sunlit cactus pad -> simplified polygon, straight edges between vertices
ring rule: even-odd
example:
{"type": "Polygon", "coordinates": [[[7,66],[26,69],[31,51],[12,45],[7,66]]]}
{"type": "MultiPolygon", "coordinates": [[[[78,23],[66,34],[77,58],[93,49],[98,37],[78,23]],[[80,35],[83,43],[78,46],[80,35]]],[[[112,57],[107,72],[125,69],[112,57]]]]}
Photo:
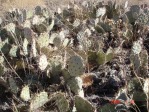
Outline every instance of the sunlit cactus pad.
{"type": "Polygon", "coordinates": [[[84,70],[83,65],[83,61],[80,56],[74,56],[70,57],[70,59],[68,61],[68,70],[71,76],[78,76],[83,75],[84,70]]]}

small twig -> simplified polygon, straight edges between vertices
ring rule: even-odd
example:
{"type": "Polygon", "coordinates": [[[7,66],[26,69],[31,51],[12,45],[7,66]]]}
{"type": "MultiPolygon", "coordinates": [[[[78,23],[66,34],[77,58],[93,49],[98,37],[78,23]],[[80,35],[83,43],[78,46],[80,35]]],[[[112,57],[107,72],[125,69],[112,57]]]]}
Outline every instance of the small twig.
{"type": "Polygon", "coordinates": [[[14,69],[10,64],[5,56],[1,50],[0,51],[1,53],[4,58],[8,64],[15,74],[19,77],[22,82],[24,81],[21,79],[21,78],[14,69]]]}

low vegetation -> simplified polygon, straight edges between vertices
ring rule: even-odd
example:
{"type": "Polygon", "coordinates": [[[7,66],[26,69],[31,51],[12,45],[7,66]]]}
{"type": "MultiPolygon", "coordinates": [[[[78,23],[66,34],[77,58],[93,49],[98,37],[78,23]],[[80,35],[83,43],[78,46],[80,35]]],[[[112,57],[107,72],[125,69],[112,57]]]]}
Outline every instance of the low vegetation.
{"type": "MultiPolygon", "coordinates": [[[[8,11],[4,11],[0,19],[0,100],[0,111],[7,112],[78,112],[149,112],[149,78],[148,65],[149,61],[148,57],[149,53],[149,11],[148,4],[134,5],[128,6],[128,2],[121,4],[112,1],[102,2],[94,2],[84,1],[80,3],[69,3],[68,7],[60,8],[56,11],[51,11],[48,6],[42,5],[42,1],[36,2],[35,7],[33,8],[26,8],[22,5],[29,3],[32,7],[32,1],[25,0],[17,3],[19,7],[13,8],[8,11]]],[[[46,3],[49,5],[50,1],[46,3]]]]}

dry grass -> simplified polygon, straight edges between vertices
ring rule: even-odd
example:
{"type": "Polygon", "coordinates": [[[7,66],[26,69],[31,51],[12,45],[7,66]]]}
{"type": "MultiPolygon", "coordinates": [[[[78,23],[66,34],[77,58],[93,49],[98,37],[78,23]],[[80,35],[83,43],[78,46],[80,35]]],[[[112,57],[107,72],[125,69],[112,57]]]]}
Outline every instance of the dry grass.
{"type": "Polygon", "coordinates": [[[0,0],[0,7],[1,11],[6,11],[13,8],[32,8],[38,5],[42,5],[40,6],[44,5],[45,5],[45,4],[44,0],[0,0]]]}
{"type": "Polygon", "coordinates": [[[10,9],[15,8],[22,8],[29,9],[34,7],[38,5],[43,6],[45,5],[45,1],[43,0],[0,0],[0,15],[4,15],[2,14],[10,9]]]}
{"type": "Polygon", "coordinates": [[[33,7],[37,5],[44,5],[44,0],[5,0],[7,1],[3,3],[3,5],[11,8],[11,7],[22,8],[28,8],[33,7]]]}
{"type": "MultiPolygon", "coordinates": [[[[17,8],[24,8],[29,9],[27,8],[32,8],[38,5],[42,6],[46,6],[44,5],[48,6],[48,7],[52,12],[57,10],[59,6],[62,10],[65,7],[69,4],[75,2],[73,1],[77,2],[81,2],[85,0],[82,0],[0,0],[0,14],[2,14],[4,12],[10,10],[8,9],[17,8]]],[[[145,3],[149,3],[149,1],[147,0],[127,0],[128,1],[128,5],[139,4],[145,3]]],[[[116,0],[118,4],[119,2],[120,4],[125,2],[126,0],[116,0]]],[[[93,2],[97,0],[86,0],[87,1],[91,1],[93,2]]],[[[98,0],[101,1],[105,1],[105,2],[109,0],[98,0]]]]}
{"type": "MultiPolygon", "coordinates": [[[[45,5],[45,2],[47,6],[48,5],[50,9],[54,9],[58,7],[63,7],[70,3],[70,2],[72,3],[73,1],[80,2],[85,1],[83,0],[0,0],[0,10],[2,9],[7,10],[11,8],[30,8],[34,7],[38,5],[45,5]]],[[[127,0],[128,1],[129,3],[129,5],[135,4],[146,3],[148,2],[149,4],[149,1],[147,0],[127,0]]],[[[126,0],[120,0],[116,0],[118,4],[119,3],[124,3],[126,0]]],[[[98,0],[101,1],[109,1],[107,0],[98,0]]],[[[93,2],[97,0],[90,0],[88,1],[93,1],[93,2]]],[[[89,0],[85,0],[87,1],[89,0]]]]}
{"type": "Polygon", "coordinates": [[[117,3],[121,3],[119,4],[126,2],[124,1],[128,1],[128,4],[129,6],[134,5],[145,4],[149,4],[149,0],[116,0],[117,3]]]}

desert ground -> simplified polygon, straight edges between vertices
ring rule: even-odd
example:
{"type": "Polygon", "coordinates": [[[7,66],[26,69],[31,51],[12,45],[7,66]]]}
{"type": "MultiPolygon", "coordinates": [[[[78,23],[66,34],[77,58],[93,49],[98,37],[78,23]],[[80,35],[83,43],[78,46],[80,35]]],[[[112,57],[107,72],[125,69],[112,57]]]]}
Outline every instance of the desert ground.
{"type": "MultiPolygon", "coordinates": [[[[81,2],[85,0],[20,0],[22,1],[18,0],[0,0],[0,9],[4,9],[2,10],[6,9],[6,10],[13,7],[13,6],[17,7],[28,8],[33,7],[37,5],[44,5],[48,4],[49,6],[49,7],[53,8],[58,7],[62,7],[70,3],[71,2],[81,2]]],[[[135,5],[143,3],[149,3],[149,1],[147,0],[127,0],[128,1],[128,5],[135,5]]],[[[123,3],[127,1],[125,0],[116,0],[117,3],[123,3]]],[[[92,1],[97,1],[97,0],[89,0],[92,1]]],[[[103,0],[99,0],[98,1],[102,1],[103,0]]],[[[105,2],[108,0],[104,0],[105,2]]]]}

